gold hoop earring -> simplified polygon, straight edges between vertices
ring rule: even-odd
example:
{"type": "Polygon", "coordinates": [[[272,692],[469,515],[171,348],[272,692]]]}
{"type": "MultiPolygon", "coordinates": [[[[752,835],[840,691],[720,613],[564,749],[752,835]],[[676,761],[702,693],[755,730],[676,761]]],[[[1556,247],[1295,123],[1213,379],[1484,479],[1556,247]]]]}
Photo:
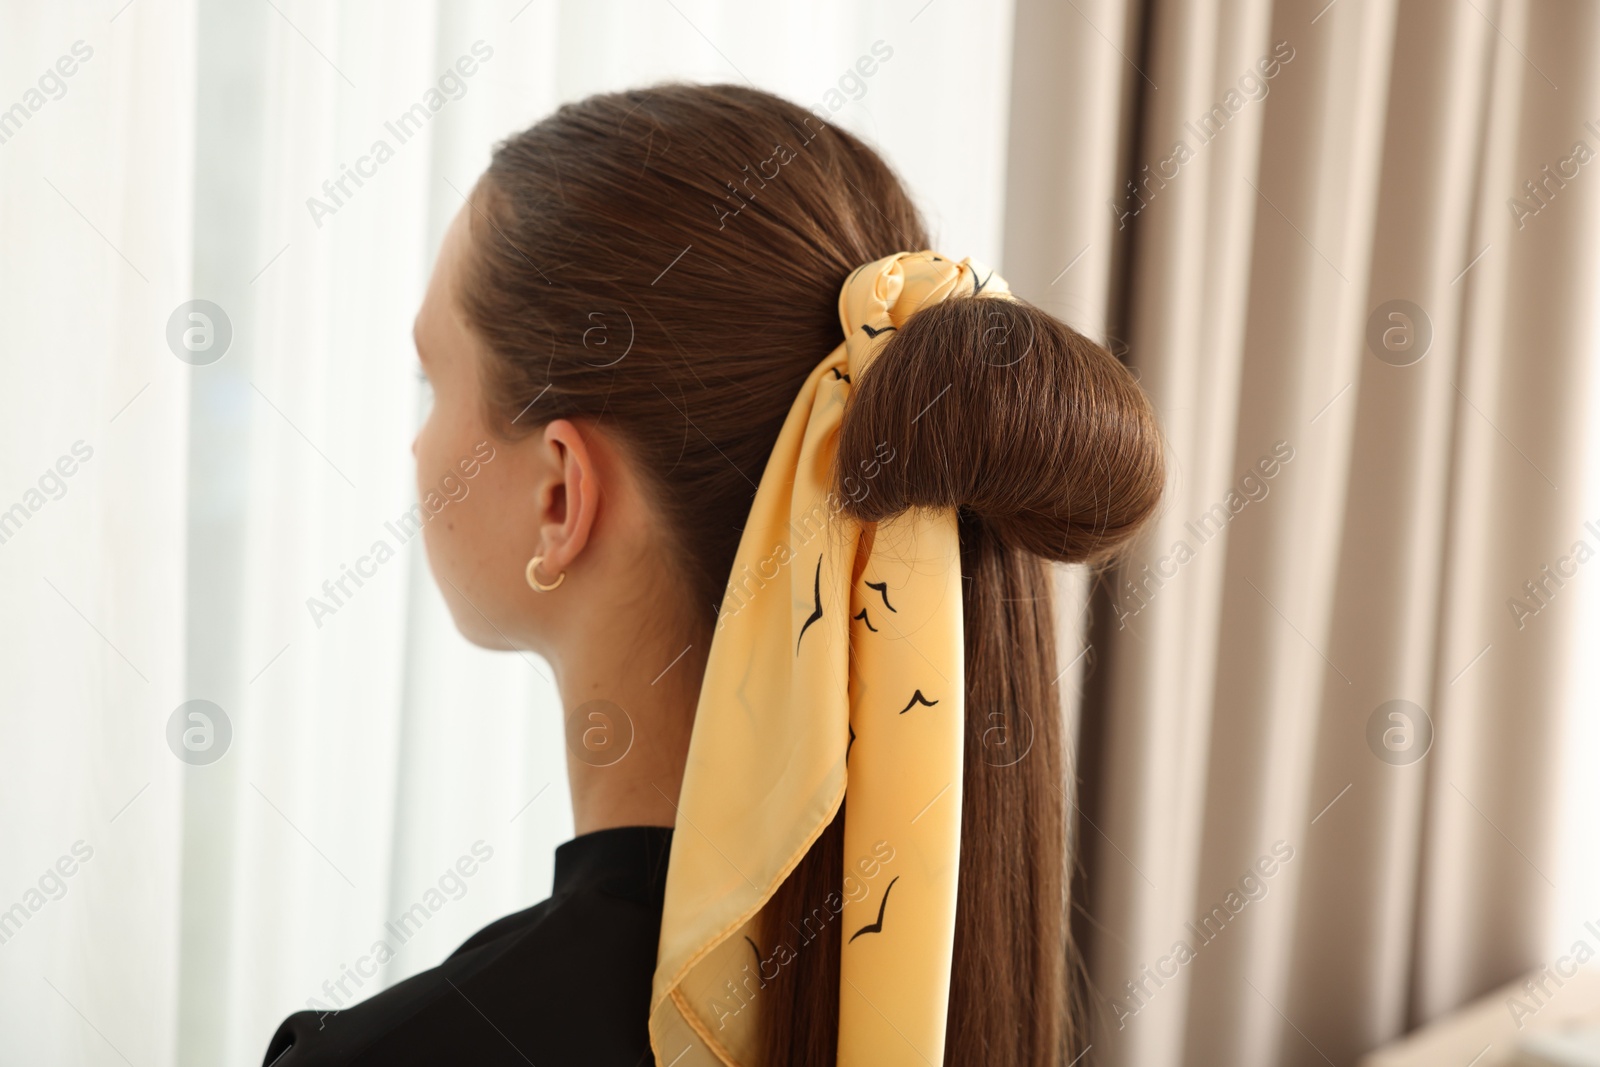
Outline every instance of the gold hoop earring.
{"type": "Polygon", "coordinates": [[[525,571],[525,577],[528,584],[535,590],[541,592],[552,591],[561,585],[565,577],[565,571],[561,572],[553,583],[547,584],[541,583],[538,578],[536,572],[537,567],[544,561],[544,555],[537,555],[528,562],[525,571]]]}

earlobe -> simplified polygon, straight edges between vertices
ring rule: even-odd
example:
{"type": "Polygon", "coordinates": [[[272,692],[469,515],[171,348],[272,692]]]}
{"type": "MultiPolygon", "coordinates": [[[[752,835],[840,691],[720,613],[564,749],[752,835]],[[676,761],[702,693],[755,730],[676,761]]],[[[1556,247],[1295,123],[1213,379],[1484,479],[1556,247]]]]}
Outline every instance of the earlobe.
{"type": "Polygon", "coordinates": [[[529,586],[539,592],[547,592],[552,591],[559,587],[564,581],[566,575],[564,570],[559,573],[553,582],[547,583],[542,582],[538,576],[538,570],[545,558],[541,555],[535,555],[527,564],[525,570],[525,578],[529,586]]]}

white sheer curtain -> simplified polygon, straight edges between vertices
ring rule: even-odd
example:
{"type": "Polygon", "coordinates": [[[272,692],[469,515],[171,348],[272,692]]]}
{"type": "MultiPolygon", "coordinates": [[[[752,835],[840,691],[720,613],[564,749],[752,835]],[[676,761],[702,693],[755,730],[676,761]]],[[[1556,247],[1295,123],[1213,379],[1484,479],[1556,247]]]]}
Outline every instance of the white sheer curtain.
{"type": "Polygon", "coordinates": [[[434,963],[475,929],[548,893],[554,846],[571,834],[559,716],[547,666],[533,657],[481,653],[456,636],[426,570],[420,538],[404,538],[399,518],[414,501],[409,443],[424,404],[408,332],[440,235],[500,138],[569,99],[665,79],[750,82],[820,108],[880,146],[926,205],[940,248],[1000,261],[1011,44],[1011,4],[953,5],[912,0],[869,10],[842,0],[768,11],[726,1],[358,3],[109,0],[92,8],[5,7],[0,42],[6,106],[81,38],[94,52],[0,147],[0,342],[9,389],[0,394],[0,509],[22,501],[27,520],[0,545],[0,884],[0,909],[21,901],[28,915],[0,946],[0,1059],[25,1063],[258,1064],[276,1022],[295,1009],[359,998],[434,963]],[[232,336],[221,359],[180,361],[165,340],[169,316],[192,298],[215,303],[232,336]],[[168,718],[195,698],[220,707],[232,737],[214,763],[185,763],[168,744],[168,718]],[[79,439],[94,452],[57,491],[49,478],[36,512],[24,496],[79,439]],[[430,917],[403,941],[384,927],[421,901],[430,917]],[[894,54],[865,80],[850,70],[880,40],[894,54]],[[445,875],[463,855],[478,861],[470,878],[445,875]],[[62,856],[74,874],[44,879],[62,856]]]}
{"type": "Polygon", "coordinates": [[[0,39],[0,358],[7,386],[0,393],[0,762],[0,1056],[12,1063],[110,1063],[122,1053],[141,1065],[174,1060],[184,766],[166,749],[166,717],[184,697],[184,465],[190,369],[171,355],[163,340],[169,313],[190,295],[194,19],[192,4],[162,3],[111,22],[109,9],[86,12],[63,5],[9,5],[0,39]]]}

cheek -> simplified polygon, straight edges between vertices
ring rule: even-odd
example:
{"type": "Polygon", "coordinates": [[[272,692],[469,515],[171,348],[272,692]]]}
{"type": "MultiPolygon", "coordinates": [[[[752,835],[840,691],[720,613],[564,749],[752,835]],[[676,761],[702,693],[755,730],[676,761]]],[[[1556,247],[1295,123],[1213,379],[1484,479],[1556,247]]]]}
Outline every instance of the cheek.
{"type": "Polygon", "coordinates": [[[430,408],[413,440],[412,449],[419,500],[430,483],[435,483],[438,472],[441,434],[439,413],[436,405],[430,408]]]}
{"type": "Polygon", "coordinates": [[[497,445],[496,457],[464,483],[470,489],[462,500],[446,503],[425,528],[430,564],[458,628],[467,639],[486,648],[505,648],[509,637],[518,647],[533,647],[540,604],[524,580],[524,567],[537,548],[537,521],[529,494],[519,492],[514,451],[497,445]]]}
{"type": "Polygon", "coordinates": [[[453,585],[473,595],[466,582],[473,567],[473,540],[471,536],[484,478],[461,479],[459,465],[462,460],[471,457],[476,443],[485,437],[474,437],[474,425],[448,404],[436,399],[414,441],[416,499],[422,510],[424,538],[430,565],[447,600],[454,594],[453,585]],[[463,483],[468,491],[461,497],[463,483]]]}
{"type": "Polygon", "coordinates": [[[417,497],[425,514],[424,537],[429,564],[458,628],[469,640],[486,647],[505,647],[506,637],[522,638],[530,594],[523,579],[523,566],[536,547],[537,523],[531,494],[518,491],[516,486],[530,484],[516,469],[522,453],[510,443],[494,438],[480,420],[436,404],[416,438],[417,497]],[[476,463],[476,473],[470,479],[462,474],[462,462],[476,463]],[[482,444],[487,441],[493,446],[493,458],[484,463],[482,444]]]}
{"type": "MultiPolygon", "coordinates": [[[[446,496],[446,488],[455,483],[446,480],[454,476],[459,482],[461,461],[472,457],[476,444],[486,439],[487,433],[462,405],[450,402],[444,398],[436,398],[416,436],[413,446],[418,496],[424,502],[431,492],[442,498],[446,496]]],[[[438,518],[446,519],[449,507],[438,518]]]]}

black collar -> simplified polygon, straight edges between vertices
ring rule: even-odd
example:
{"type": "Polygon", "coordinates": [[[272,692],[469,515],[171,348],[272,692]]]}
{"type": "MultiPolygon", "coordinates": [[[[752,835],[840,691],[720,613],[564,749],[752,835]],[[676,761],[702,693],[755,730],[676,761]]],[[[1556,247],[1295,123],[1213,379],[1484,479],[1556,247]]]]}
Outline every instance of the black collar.
{"type": "Polygon", "coordinates": [[[560,897],[580,890],[600,890],[631,899],[658,905],[663,897],[673,829],[669,827],[629,826],[595,831],[578,836],[556,848],[552,897],[560,897]]]}

